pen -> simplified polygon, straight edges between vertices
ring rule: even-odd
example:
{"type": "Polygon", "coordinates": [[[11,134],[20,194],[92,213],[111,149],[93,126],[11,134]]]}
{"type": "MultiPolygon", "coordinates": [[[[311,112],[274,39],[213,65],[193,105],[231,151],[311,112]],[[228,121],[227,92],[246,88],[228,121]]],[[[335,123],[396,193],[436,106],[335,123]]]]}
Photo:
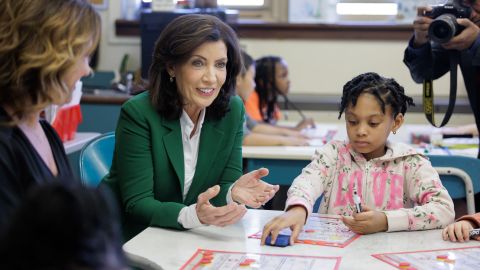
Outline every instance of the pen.
{"type": "Polygon", "coordinates": [[[361,201],[361,200],[356,191],[354,191],[353,195],[354,205],[355,203],[356,212],[358,213],[362,212],[361,201]]]}
{"type": "Polygon", "coordinates": [[[475,237],[479,235],[480,235],[480,228],[478,229],[474,229],[470,231],[469,236],[471,238],[475,237]]]}
{"type": "Polygon", "coordinates": [[[289,100],[285,94],[280,93],[280,95],[284,98],[285,104],[285,109],[289,109],[288,108],[289,105],[295,109],[299,114],[301,116],[302,120],[306,119],[306,117],[302,111],[292,102],[289,100]]]}
{"type": "Polygon", "coordinates": [[[443,134],[443,139],[450,138],[473,138],[473,134],[443,134]]]}

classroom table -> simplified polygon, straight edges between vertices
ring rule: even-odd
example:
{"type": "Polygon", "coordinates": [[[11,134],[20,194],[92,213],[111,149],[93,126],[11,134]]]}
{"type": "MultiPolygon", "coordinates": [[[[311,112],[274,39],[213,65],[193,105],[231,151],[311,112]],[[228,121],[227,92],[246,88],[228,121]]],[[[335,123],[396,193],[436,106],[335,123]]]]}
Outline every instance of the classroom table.
{"type": "Polygon", "coordinates": [[[281,211],[261,210],[250,209],[244,217],[236,224],[225,227],[207,226],[185,231],[181,231],[151,227],[146,229],[122,246],[130,263],[143,269],[178,269],[199,249],[206,249],[222,251],[276,254],[283,254],[313,256],[341,256],[342,258],[339,269],[397,269],[371,256],[373,254],[393,252],[412,251],[480,246],[480,241],[471,241],[464,243],[455,243],[443,241],[441,237],[441,230],[402,232],[380,233],[361,236],[343,248],[315,245],[299,244],[283,247],[260,246],[260,240],[247,237],[260,231],[266,223],[274,217],[282,213],[281,211]]]}
{"type": "Polygon", "coordinates": [[[81,150],[83,146],[89,142],[96,137],[100,135],[100,133],[94,132],[77,132],[74,139],[69,141],[64,142],[64,147],[67,155],[75,152],[81,150]]]}
{"type": "MultiPolygon", "coordinates": [[[[315,150],[321,146],[315,145],[310,146],[242,146],[242,156],[245,161],[246,171],[250,171],[262,167],[270,168],[270,175],[264,178],[270,183],[284,185],[290,185],[293,179],[300,174],[301,170],[310,162],[315,150]]],[[[392,142],[398,142],[409,143],[412,134],[429,134],[433,132],[439,132],[436,128],[425,125],[412,125],[404,125],[395,135],[391,134],[388,139],[392,142]]],[[[330,139],[339,140],[347,140],[347,135],[345,125],[323,124],[318,124],[315,129],[307,131],[307,134],[318,137],[313,141],[317,143],[323,139],[329,130],[337,130],[334,136],[326,138],[328,142],[330,139]]],[[[476,158],[478,150],[478,148],[462,149],[449,149],[437,147],[430,147],[430,145],[425,145],[428,147],[417,147],[417,151],[429,155],[461,155],[476,158]]]]}

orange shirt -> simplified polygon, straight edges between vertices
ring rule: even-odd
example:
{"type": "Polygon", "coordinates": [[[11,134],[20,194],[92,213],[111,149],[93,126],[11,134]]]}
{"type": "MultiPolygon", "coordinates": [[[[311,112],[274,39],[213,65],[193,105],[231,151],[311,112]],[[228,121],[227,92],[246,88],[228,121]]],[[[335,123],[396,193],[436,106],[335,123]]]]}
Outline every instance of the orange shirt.
{"type": "MultiPolygon", "coordinates": [[[[262,108],[262,112],[260,111],[259,106],[259,99],[258,92],[254,91],[245,102],[245,106],[246,112],[251,118],[257,121],[263,122],[263,115],[266,114],[266,107],[262,108]]],[[[279,108],[277,104],[276,103],[275,107],[273,123],[277,122],[281,117],[281,113],[279,108]]]]}

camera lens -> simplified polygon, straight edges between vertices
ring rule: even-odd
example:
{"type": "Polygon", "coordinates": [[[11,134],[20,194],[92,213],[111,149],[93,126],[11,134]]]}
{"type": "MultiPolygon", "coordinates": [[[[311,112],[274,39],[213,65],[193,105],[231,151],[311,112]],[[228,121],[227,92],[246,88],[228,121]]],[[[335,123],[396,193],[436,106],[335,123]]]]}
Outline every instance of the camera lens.
{"type": "Polygon", "coordinates": [[[444,14],[433,20],[429,27],[428,34],[431,40],[438,43],[445,43],[452,39],[455,35],[457,31],[457,25],[455,16],[451,14],[444,14]]]}

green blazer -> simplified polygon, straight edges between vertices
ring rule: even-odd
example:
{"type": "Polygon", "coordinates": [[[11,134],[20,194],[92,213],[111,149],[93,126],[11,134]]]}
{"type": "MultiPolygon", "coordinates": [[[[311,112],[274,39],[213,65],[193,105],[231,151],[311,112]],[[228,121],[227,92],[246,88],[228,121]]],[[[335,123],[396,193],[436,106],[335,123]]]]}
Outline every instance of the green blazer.
{"type": "Polygon", "coordinates": [[[115,150],[111,168],[109,174],[102,180],[102,184],[110,186],[120,201],[124,228],[124,234],[127,240],[149,226],[154,226],[184,229],[177,221],[180,210],[184,207],[196,203],[198,195],[215,185],[219,184],[221,188],[220,194],[211,200],[212,204],[217,206],[226,205],[226,195],[230,186],[242,175],[242,145],[244,113],[244,108],[241,99],[236,96],[231,99],[229,112],[219,121],[205,119],[201,132],[198,157],[194,178],[185,200],[182,195],[184,186],[184,160],[180,121],[176,120],[170,121],[163,118],[156,112],[149,100],[149,92],[145,92],[132,98],[122,106],[116,132],[115,150]]]}

